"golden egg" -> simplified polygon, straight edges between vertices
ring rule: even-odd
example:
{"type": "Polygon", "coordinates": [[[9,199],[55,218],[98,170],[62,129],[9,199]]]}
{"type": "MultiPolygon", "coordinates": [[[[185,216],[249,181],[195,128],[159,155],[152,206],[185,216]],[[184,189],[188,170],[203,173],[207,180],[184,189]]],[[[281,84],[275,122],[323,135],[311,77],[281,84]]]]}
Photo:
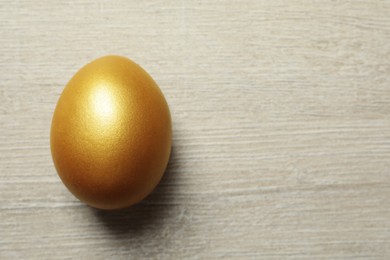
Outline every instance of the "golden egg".
{"type": "Polygon", "coordinates": [[[51,130],[51,151],[55,167],[62,181],[71,192],[82,201],[94,207],[104,209],[115,209],[127,207],[138,202],[147,196],[156,186],[162,177],[168,162],[171,149],[171,139],[172,133],[170,112],[165,99],[160,89],[150,75],[137,64],[126,58],[118,56],[105,56],[89,63],[79,70],[68,83],[60,97],[53,116],[51,130]]]}

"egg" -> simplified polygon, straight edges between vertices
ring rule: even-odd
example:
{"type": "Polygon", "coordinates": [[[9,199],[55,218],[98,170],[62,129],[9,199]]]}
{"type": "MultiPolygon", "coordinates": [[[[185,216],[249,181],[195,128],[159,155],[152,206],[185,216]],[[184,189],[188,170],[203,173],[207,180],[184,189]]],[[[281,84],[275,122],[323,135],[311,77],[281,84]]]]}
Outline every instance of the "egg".
{"type": "Polygon", "coordinates": [[[163,94],[156,83],[147,72],[134,62],[124,57],[118,56],[106,56],[93,61],[82,68],[73,76],[64,89],[57,103],[52,120],[50,140],[53,162],[60,178],[65,185],[77,198],[93,207],[103,209],[116,209],[128,207],[142,200],[154,189],[161,179],[167,166],[171,149],[172,129],[170,111],[163,94]]]}

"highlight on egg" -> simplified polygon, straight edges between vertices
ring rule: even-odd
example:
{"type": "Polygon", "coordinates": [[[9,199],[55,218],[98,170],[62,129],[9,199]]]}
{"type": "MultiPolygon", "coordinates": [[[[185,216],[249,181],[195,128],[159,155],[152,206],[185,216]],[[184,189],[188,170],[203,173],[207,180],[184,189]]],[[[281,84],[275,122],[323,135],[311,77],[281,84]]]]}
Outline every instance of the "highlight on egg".
{"type": "Polygon", "coordinates": [[[154,189],[161,179],[168,163],[171,149],[172,129],[170,111],[163,94],[156,83],[147,72],[138,65],[125,57],[110,55],[95,60],[81,68],[66,85],[58,101],[52,120],[50,140],[53,161],[59,176],[69,191],[82,201],[93,207],[103,209],[116,209],[128,207],[142,200],[154,189]]]}

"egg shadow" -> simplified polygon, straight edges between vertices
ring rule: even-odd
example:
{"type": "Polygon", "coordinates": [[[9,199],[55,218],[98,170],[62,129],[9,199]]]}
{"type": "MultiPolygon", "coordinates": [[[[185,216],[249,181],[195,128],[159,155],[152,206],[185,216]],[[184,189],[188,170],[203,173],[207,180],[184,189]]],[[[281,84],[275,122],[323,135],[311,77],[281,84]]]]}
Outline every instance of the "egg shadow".
{"type": "Polygon", "coordinates": [[[174,208],[178,205],[174,203],[174,188],[176,187],[177,177],[179,166],[176,156],[176,150],[173,144],[168,164],[164,174],[160,182],[155,189],[149,196],[139,203],[128,208],[117,210],[110,210],[110,211],[91,208],[94,215],[101,224],[112,234],[119,237],[126,237],[128,234],[132,236],[139,236],[151,229],[156,230],[164,226],[164,223],[175,216],[174,208]]]}

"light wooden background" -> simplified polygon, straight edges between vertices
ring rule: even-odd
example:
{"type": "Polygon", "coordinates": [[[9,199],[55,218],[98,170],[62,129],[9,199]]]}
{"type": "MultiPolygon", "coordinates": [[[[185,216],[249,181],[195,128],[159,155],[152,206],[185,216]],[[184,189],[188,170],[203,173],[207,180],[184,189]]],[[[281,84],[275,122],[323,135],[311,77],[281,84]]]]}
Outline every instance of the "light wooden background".
{"type": "Polygon", "coordinates": [[[390,259],[390,1],[364,0],[324,1],[305,0],[188,1],[28,1],[2,0],[0,7],[0,259],[140,259],[144,258],[161,259],[337,259],[341,258],[390,259]],[[174,126],[174,150],[166,175],[154,193],[139,205],[120,212],[104,212],[92,209],[80,203],[65,189],[56,174],[49,151],[49,132],[53,110],[64,85],[79,68],[91,60],[106,54],[120,54],[131,58],[144,67],[160,85],[171,107],[174,126]]]}

